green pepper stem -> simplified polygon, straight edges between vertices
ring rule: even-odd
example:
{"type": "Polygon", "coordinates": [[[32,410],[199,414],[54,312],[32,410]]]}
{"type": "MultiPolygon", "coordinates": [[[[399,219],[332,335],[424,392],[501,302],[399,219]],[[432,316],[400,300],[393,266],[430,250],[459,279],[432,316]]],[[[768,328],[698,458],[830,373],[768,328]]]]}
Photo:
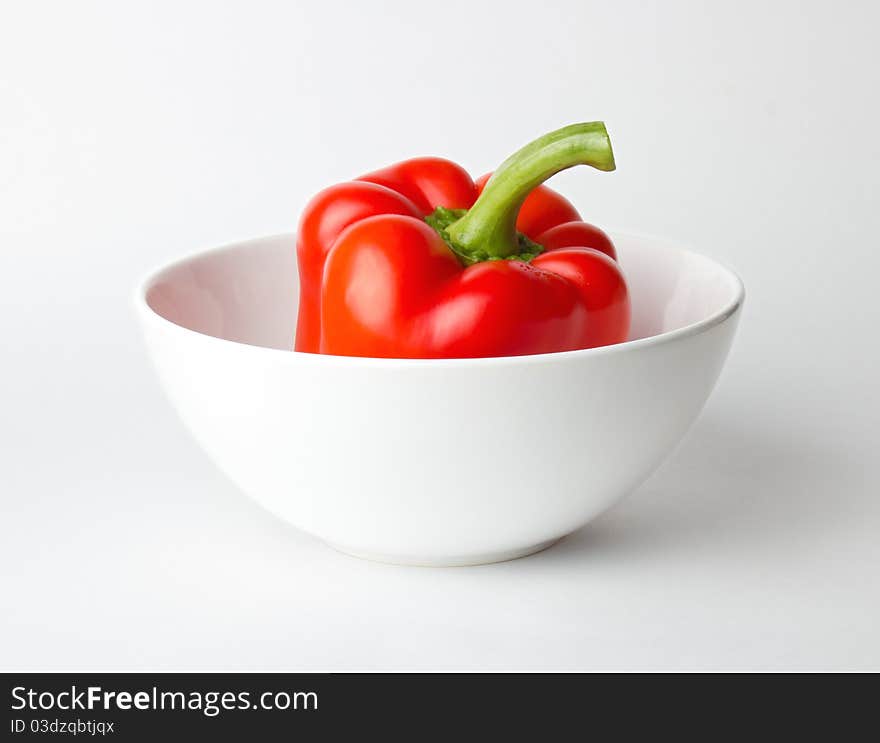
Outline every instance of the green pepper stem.
{"type": "Polygon", "coordinates": [[[454,244],[465,253],[482,253],[494,258],[504,258],[516,253],[518,249],[516,222],[519,211],[526,198],[533,189],[558,172],[579,164],[589,165],[603,171],[613,171],[615,166],[610,140],[604,122],[590,122],[570,125],[542,136],[519,150],[502,163],[489,180],[472,208],[461,218],[447,227],[447,234],[454,244]]]}

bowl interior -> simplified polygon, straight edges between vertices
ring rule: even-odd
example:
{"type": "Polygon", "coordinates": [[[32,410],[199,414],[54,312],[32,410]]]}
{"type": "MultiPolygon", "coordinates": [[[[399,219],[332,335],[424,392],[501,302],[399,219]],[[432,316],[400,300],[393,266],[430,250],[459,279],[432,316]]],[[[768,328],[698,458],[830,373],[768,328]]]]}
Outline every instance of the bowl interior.
{"type": "MultiPolygon", "coordinates": [[[[292,349],[297,315],[298,287],[294,235],[282,235],[251,241],[200,253],[172,264],[147,279],[143,287],[145,302],[156,314],[182,327],[218,338],[277,349],[292,349]]],[[[633,314],[630,341],[673,331],[704,321],[729,310],[741,294],[741,284],[732,272],[708,258],[653,238],[614,234],[614,239],[630,290],[633,314]]]]}

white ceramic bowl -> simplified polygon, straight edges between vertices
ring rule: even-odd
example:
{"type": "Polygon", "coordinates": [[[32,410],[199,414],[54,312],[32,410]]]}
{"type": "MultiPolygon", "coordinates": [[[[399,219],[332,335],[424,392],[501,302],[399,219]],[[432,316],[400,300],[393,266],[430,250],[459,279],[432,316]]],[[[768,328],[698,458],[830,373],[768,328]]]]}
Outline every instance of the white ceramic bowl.
{"type": "Polygon", "coordinates": [[[603,348],[533,356],[464,360],[390,360],[316,355],[292,352],[298,293],[293,235],[283,234],[195,254],[155,272],[137,289],[136,304],[150,353],[167,392],[185,424],[221,470],[267,509],[342,551],[380,561],[427,565],[466,565],[505,560],[538,551],[581,526],[642,482],[675,447],[702,407],[716,381],[731,344],[745,292],[737,275],[711,260],[654,239],[616,234],[615,240],[631,292],[633,307],[632,341],[603,348]]]}

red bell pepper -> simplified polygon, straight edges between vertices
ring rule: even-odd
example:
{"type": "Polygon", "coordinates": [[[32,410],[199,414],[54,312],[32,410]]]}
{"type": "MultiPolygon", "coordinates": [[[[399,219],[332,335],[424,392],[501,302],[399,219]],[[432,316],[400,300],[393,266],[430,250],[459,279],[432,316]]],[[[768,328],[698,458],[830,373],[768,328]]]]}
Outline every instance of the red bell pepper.
{"type": "Polygon", "coordinates": [[[475,181],[457,164],[438,158],[416,158],[323,190],[309,203],[301,219],[297,249],[301,291],[295,350],[338,355],[402,358],[450,358],[507,356],[583,349],[620,342],[627,338],[630,315],[628,292],[611,240],[599,229],[582,221],[570,202],[541,183],[555,173],[581,163],[608,172],[616,167],[604,123],[594,122],[568,126],[537,139],[506,160],[493,175],[475,181]]]}

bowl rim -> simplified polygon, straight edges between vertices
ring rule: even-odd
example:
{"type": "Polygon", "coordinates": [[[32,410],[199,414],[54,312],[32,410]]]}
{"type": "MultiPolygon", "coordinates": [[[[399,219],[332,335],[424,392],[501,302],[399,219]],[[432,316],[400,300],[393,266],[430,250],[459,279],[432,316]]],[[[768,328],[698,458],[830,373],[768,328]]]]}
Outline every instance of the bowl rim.
{"type": "Polygon", "coordinates": [[[678,241],[645,233],[626,230],[607,230],[613,239],[631,238],[657,244],[707,261],[725,273],[733,288],[733,296],[720,309],[698,321],[676,329],[650,336],[594,348],[538,354],[492,357],[423,359],[346,356],[310,353],[258,345],[222,338],[191,329],[171,321],[154,310],[147,301],[147,293],[160,276],[197,259],[215,254],[245,248],[272,240],[288,240],[295,244],[296,233],[286,232],[237,241],[206,249],[194,250],[162,264],[146,273],[137,283],[131,297],[135,312],[142,321],[191,339],[229,346],[237,346],[243,352],[276,355],[276,359],[296,362],[387,368],[460,367],[501,365],[506,366],[564,362],[571,360],[619,353],[666,344],[703,333],[731,318],[740,311],[745,299],[745,286],[739,274],[727,264],[686,247],[678,241]]]}

